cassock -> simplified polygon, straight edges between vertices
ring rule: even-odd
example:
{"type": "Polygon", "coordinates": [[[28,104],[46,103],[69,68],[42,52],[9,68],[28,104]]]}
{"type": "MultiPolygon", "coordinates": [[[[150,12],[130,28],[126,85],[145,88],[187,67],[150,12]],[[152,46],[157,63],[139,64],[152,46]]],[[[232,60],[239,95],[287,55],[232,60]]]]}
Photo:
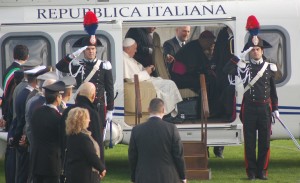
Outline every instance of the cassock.
{"type": "MultiPolygon", "coordinates": [[[[175,105],[179,102],[183,100],[176,85],[173,81],[169,80],[166,80],[159,77],[151,77],[140,63],[137,62],[134,58],[130,58],[128,54],[124,52],[123,51],[124,69],[124,78],[133,80],[134,75],[137,74],[139,77],[139,81],[147,81],[151,82],[154,86],[156,91],[157,97],[162,99],[165,103],[165,113],[167,114],[173,111],[174,109],[177,113],[177,105],[175,105]]],[[[178,115],[176,114],[178,113],[174,114],[172,115],[178,115]]]]}

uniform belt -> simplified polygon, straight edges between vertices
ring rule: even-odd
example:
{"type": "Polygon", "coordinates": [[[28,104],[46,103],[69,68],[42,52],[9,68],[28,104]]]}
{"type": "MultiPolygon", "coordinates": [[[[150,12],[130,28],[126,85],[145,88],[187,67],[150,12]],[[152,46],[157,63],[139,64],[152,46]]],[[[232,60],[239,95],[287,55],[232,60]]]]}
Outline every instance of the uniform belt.
{"type": "Polygon", "coordinates": [[[246,98],[245,102],[246,101],[248,103],[252,103],[257,105],[261,105],[268,104],[272,101],[271,100],[270,98],[263,100],[253,100],[246,98]]]}

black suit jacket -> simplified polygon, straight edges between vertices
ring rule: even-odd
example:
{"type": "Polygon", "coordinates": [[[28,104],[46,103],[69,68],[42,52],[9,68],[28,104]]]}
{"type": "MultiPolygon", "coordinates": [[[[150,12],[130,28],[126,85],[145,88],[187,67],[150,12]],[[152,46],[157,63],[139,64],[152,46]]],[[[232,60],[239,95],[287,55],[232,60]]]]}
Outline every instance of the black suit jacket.
{"type": "Polygon", "coordinates": [[[130,141],[128,153],[131,171],[131,181],[138,183],[177,183],[181,180],[185,179],[185,164],[183,154],[183,148],[179,134],[179,133],[175,125],[164,121],[157,117],[151,117],[147,122],[137,126],[133,128],[130,141]]]}
{"type": "Polygon", "coordinates": [[[175,36],[174,38],[173,36],[173,38],[164,42],[163,46],[164,52],[164,54],[165,58],[167,54],[172,55],[174,58],[175,56],[175,55],[179,50],[180,48],[181,50],[181,46],[180,46],[178,41],[175,36]]]}
{"type": "Polygon", "coordinates": [[[33,114],[31,122],[33,146],[32,147],[32,158],[31,163],[34,176],[35,175],[41,175],[56,176],[60,175],[61,167],[61,148],[62,136],[61,132],[62,125],[60,120],[61,116],[56,110],[50,107],[46,106],[42,106],[36,110],[33,114]]]}
{"type": "MultiPolygon", "coordinates": [[[[164,57],[165,61],[168,54],[173,56],[174,58],[175,56],[175,54],[181,49],[181,45],[180,47],[178,40],[177,41],[176,37],[173,37],[172,39],[165,41],[163,45],[164,53],[164,57]]],[[[172,64],[167,63],[169,71],[172,69],[172,64]]]]}
{"type": "Polygon", "coordinates": [[[16,62],[13,62],[6,70],[3,76],[3,80],[2,81],[3,86],[2,107],[2,111],[3,117],[6,121],[6,130],[8,130],[13,119],[13,104],[12,97],[14,89],[16,86],[15,80],[15,76],[14,72],[20,70],[20,64],[16,62]]]}

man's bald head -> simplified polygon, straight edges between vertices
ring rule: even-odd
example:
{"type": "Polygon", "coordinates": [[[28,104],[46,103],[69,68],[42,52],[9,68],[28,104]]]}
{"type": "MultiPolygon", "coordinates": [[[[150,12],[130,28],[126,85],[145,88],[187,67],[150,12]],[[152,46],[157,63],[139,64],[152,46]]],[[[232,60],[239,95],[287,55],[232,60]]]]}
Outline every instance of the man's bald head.
{"type": "Polygon", "coordinates": [[[92,102],[94,101],[96,93],[96,88],[94,84],[90,82],[86,82],[82,84],[79,89],[78,95],[84,96],[88,98],[92,102]]]}

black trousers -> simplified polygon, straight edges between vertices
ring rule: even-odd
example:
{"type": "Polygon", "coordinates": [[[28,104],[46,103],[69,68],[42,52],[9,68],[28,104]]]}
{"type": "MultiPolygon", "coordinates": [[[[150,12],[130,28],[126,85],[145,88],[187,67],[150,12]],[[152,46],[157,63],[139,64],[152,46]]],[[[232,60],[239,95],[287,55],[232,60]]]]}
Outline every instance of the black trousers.
{"type": "Polygon", "coordinates": [[[4,162],[5,168],[5,175],[6,183],[14,183],[15,181],[16,165],[16,148],[14,147],[9,146],[6,148],[5,159],[5,164],[4,162]]]}
{"type": "Polygon", "coordinates": [[[59,183],[59,176],[54,176],[38,175],[33,175],[33,183],[59,183]]]}
{"type": "Polygon", "coordinates": [[[16,183],[23,183],[27,182],[27,181],[29,177],[29,155],[28,148],[26,147],[17,147],[16,150],[17,150],[16,153],[17,162],[16,171],[16,183]]]}
{"type": "MultiPolygon", "coordinates": [[[[95,105],[100,117],[100,125],[102,126],[106,126],[105,115],[106,117],[106,109],[105,105],[100,103],[95,103],[97,104],[93,104],[95,105]]],[[[103,164],[105,165],[104,151],[104,147],[103,142],[101,147],[99,144],[100,148],[100,158],[103,164]]],[[[103,138],[104,131],[103,132],[104,128],[101,127],[102,132],[101,133],[101,134],[103,138]]],[[[102,139],[102,140],[103,141],[105,139],[102,139]]]]}
{"type": "Polygon", "coordinates": [[[248,175],[253,174],[259,175],[263,174],[267,175],[268,164],[269,160],[270,152],[270,145],[271,123],[271,107],[269,103],[260,104],[249,101],[245,101],[242,106],[241,111],[242,109],[242,117],[244,132],[245,159],[246,170],[248,175]],[[258,152],[256,158],[256,139],[258,132],[258,152]]]}

